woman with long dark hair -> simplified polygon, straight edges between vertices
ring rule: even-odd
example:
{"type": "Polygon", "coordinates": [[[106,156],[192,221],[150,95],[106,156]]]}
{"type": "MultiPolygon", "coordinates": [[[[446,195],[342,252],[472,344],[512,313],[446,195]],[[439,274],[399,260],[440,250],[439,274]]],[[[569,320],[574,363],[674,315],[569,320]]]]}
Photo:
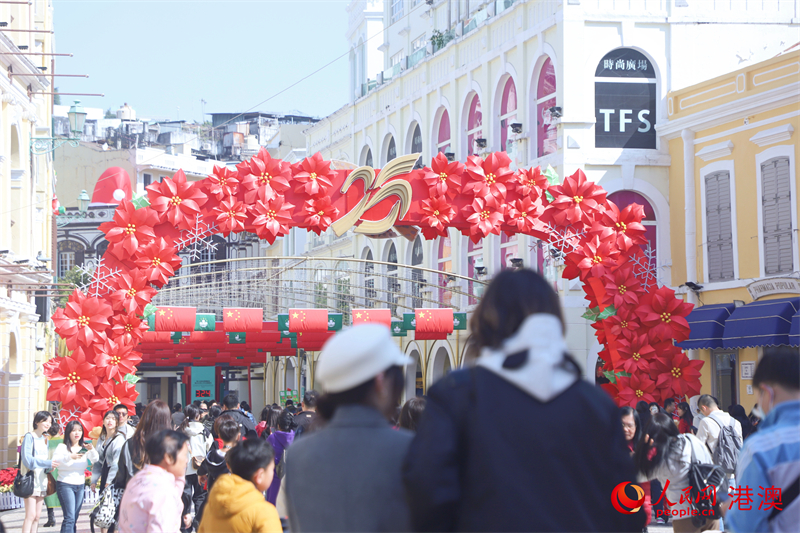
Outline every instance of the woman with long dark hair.
{"type": "Polygon", "coordinates": [[[634,456],[634,461],[638,470],[643,477],[649,480],[658,479],[666,488],[665,498],[674,504],[668,510],[675,516],[686,516],[686,518],[672,518],[673,532],[697,532],[718,529],[718,520],[708,520],[700,527],[693,525],[693,518],[690,513],[691,505],[683,493],[685,489],[690,488],[689,471],[693,451],[697,462],[704,464],[712,464],[710,453],[704,444],[691,434],[680,434],[671,417],[663,413],[659,413],[652,417],[644,431],[644,435],[637,446],[634,456]]]}
{"type": "MultiPolygon", "coordinates": [[[[104,414],[102,430],[97,442],[96,448],[99,456],[97,462],[93,462],[91,483],[92,489],[97,488],[99,482],[99,493],[103,492],[107,484],[115,481],[120,463],[120,453],[126,441],[125,435],[118,430],[119,416],[116,411],[111,410],[104,414]]],[[[105,533],[105,529],[100,530],[105,533]]]]}
{"type": "Polygon", "coordinates": [[[679,417],[679,422],[678,429],[681,434],[693,433],[693,416],[689,404],[686,402],[680,402],[676,408],[676,413],[679,417]]]}
{"type": "MultiPolygon", "coordinates": [[[[283,460],[284,452],[293,442],[295,436],[293,431],[296,427],[294,420],[294,416],[287,408],[278,416],[277,429],[268,436],[267,441],[274,449],[276,467],[283,460]]],[[[275,506],[277,499],[281,484],[281,477],[276,475],[266,493],[266,499],[275,506]]]]}
{"type": "Polygon", "coordinates": [[[58,478],[56,485],[56,489],[63,513],[63,521],[61,527],[61,533],[76,533],[76,522],[81,510],[84,496],[85,474],[89,461],[93,464],[99,460],[99,454],[90,440],[85,440],[84,430],[81,423],[75,419],[67,423],[64,433],[64,441],[56,447],[53,459],[59,463],[58,478]]]}
{"type": "Polygon", "coordinates": [[[58,461],[48,459],[48,452],[46,440],[44,435],[50,430],[52,423],[52,415],[46,411],[39,411],[34,415],[33,424],[33,431],[26,434],[23,438],[20,453],[20,472],[23,476],[29,471],[33,471],[34,487],[33,493],[28,497],[24,499],[25,513],[22,529],[23,533],[37,532],[40,512],[47,492],[48,482],[46,472],[59,466],[58,461]]]}
{"type": "Polygon", "coordinates": [[[581,378],[581,369],[567,351],[560,301],[550,283],[530,269],[501,271],[488,286],[470,321],[471,341],[480,354],[473,369],[452,371],[428,390],[426,408],[404,463],[404,481],[415,531],[621,531],[642,530],[644,514],[624,515],[609,505],[609,496],[619,483],[635,481],[634,468],[621,428],[619,409],[605,392],[581,378]]]}
{"type": "MultiPolygon", "coordinates": [[[[636,446],[642,437],[642,428],[638,412],[633,408],[629,406],[624,406],[620,408],[620,413],[624,437],[631,456],[633,456],[636,446]]],[[[642,506],[644,510],[646,519],[645,526],[649,525],[651,521],[652,503],[650,482],[637,483],[644,490],[645,500],[642,506]]]]}
{"type": "Polygon", "coordinates": [[[738,404],[733,404],[728,408],[728,413],[731,417],[740,422],[742,430],[742,439],[746,439],[749,435],[753,433],[754,428],[743,407],[738,404]]]}
{"type": "Polygon", "coordinates": [[[120,488],[126,487],[128,481],[148,463],[145,444],[149,437],[167,429],[173,430],[173,423],[172,414],[168,405],[164,401],[157,399],[149,403],[144,411],[133,435],[124,445],[120,455],[120,462],[115,481],[115,485],[120,488]]]}
{"type": "Polygon", "coordinates": [[[398,427],[410,430],[411,431],[416,431],[420,420],[425,408],[426,400],[424,397],[415,397],[406,401],[401,410],[400,411],[398,422],[398,427]]]}

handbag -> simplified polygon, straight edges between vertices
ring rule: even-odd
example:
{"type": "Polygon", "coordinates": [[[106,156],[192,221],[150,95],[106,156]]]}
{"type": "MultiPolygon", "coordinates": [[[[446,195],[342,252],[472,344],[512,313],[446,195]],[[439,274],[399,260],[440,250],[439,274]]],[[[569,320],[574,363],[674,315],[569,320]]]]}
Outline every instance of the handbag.
{"type": "Polygon", "coordinates": [[[90,513],[90,525],[93,532],[95,525],[106,530],[116,523],[116,517],[121,500],[124,493],[124,489],[117,488],[112,482],[104,490],[90,513]]]}
{"type": "Polygon", "coordinates": [[[47,473],[47,487],[46,496],[51,496],[51,495],[56,493],[56,481],[52,474],[51,473],[47,473]]]}
{"type": "MultiPolygon", "coordinates": [[[[34,491],[34,470],[29,470],[24,474],[22,474],[21,469],[22,464],[21,459],[22,451],[18,461],[18,470],[13,483],[13,494],[18,497],[24,499],[30,497],[34,491]]],[[[27,434],[23,437],[27,439],[27,434]]],[[[34,455],[35,453],[35,447],[34,449],[34,455]]]]}

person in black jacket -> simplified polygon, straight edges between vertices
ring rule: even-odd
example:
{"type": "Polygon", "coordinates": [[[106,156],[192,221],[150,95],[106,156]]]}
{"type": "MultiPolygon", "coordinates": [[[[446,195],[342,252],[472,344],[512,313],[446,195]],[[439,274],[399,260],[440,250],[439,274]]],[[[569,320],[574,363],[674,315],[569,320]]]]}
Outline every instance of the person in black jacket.
{"type": "Polygon", "coordinates": [[[240,410],[240,405],[238,399],[232,394],[226,396],[223,401],[223,413],[230,414],[239,423],[241,434],[244,438],[257,438],[258,435],[255,429],[255,424],[244,412],[240,410]]]}
{"type": "Polygon", "coordinates": [[[481,351],[475,368],[451,372],[428,390],[427,404],[404,464],[404,482],[414,530],[420,531],[642,531],[645,513],[625,514],[616,511],[611,502],[612,490],[622,482],[635,482],[635,469],[622,432],[618,407],[604,391],[582,379],[580,369],[566,351],[559,297],[542,277],[529,269],[501,271],[487,288],[471,319],[472,347],[481,351]],[[497,410],[496,405],[514,405],[514,410],[497,410]]]}

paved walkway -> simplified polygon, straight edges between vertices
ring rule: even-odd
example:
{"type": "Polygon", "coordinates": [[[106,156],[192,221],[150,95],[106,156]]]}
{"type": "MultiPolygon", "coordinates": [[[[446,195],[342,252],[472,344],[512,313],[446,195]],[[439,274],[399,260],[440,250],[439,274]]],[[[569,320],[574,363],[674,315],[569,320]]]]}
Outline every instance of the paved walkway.
{"type": "MultiPolygon", "coordinates": [[[[21,531],[24,518],[24,508],[7,511],[0,511],[0,520],[8,533],[21,531]]],[[[39,524],[39,533],[59,533],[63,515],[60,508],[55,508],[56,526],[49,528],[40,527],[47,521],[47,513],[43,506],[39,524]]],[[[77,523],[77,533],[90,533],[89,515],[92,506],[84,505],[77,523]]],[[[96,528],[96,533],[100,533],[99,528],[96,528]]]]}

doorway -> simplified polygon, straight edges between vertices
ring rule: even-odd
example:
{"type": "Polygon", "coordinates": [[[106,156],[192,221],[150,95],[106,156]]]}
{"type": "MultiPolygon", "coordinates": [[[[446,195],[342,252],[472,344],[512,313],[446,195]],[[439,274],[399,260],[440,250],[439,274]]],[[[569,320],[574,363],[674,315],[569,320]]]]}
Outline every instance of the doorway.
{"type": "Polygon", "coordinates": [[[714,366],[714,379],[713,394],[718,399],[720,409],[727,411],[728,406],[739,403],[738,384],[738,375],[737,371],[738,363],[738,350],[716,350],[712,352],[712,359],[714,366]]]}

